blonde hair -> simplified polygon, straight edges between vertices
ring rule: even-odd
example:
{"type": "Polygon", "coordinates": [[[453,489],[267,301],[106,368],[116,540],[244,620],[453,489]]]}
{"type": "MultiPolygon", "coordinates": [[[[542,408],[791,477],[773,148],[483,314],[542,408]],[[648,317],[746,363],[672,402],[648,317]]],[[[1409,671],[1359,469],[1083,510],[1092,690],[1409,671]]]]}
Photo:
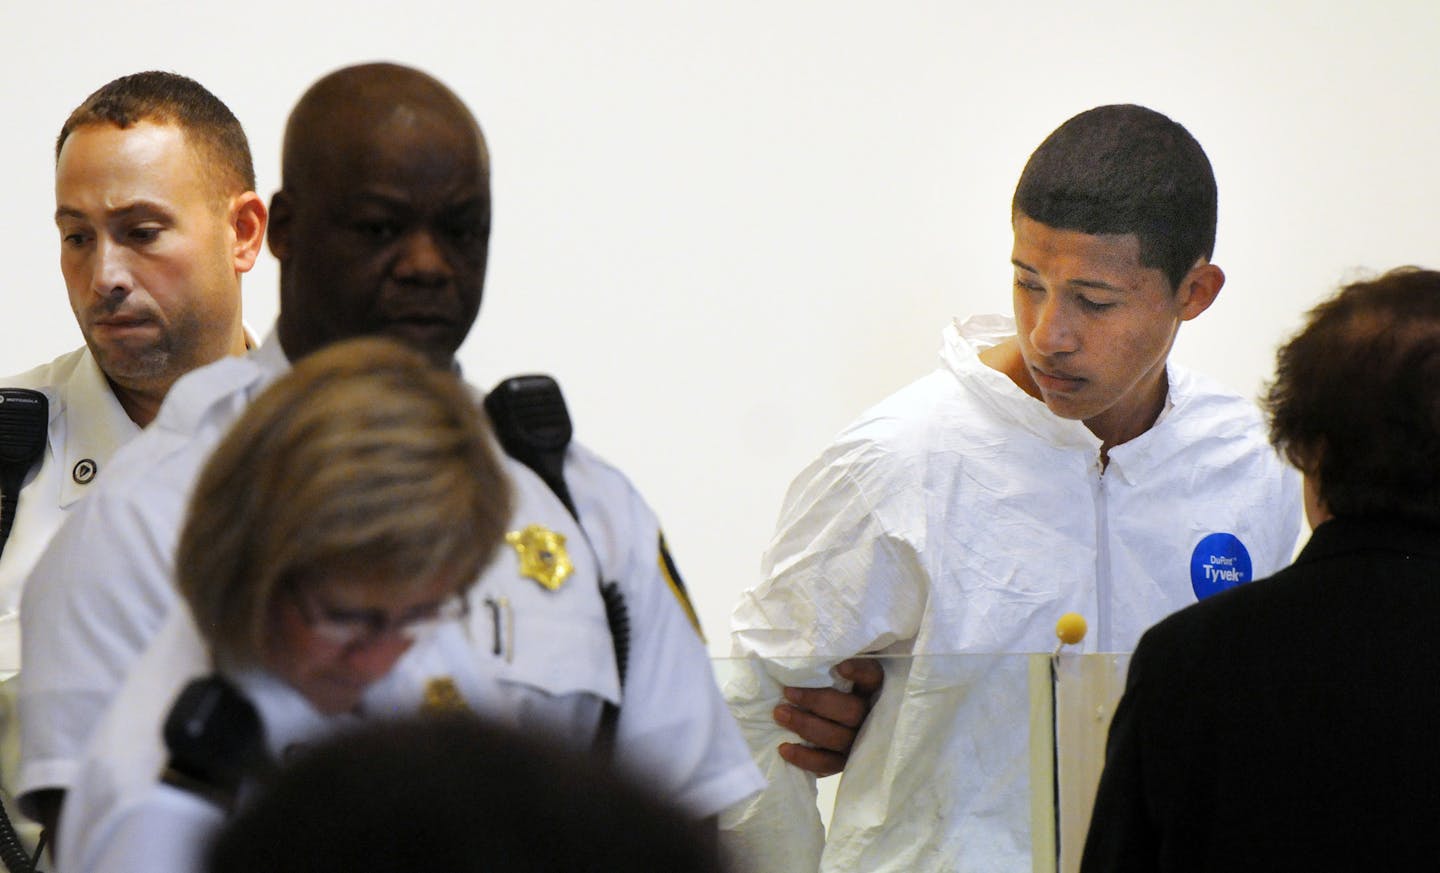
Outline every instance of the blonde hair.
{"type": "Polygon", "coordinates": [[[209,459],[194,490],[177,555],[177,584],[214,653],[238,664],[257,664],[264,651],[274,599],[313,572],[354,569],[363,574],[358,581],[386,580],[401,588],[423,584],[444,573],[462,581],[461,592],[469,588],[502,539],[510,512],[510,487],[496,457],[487,422],[477,400],[456,376],[436,368],[425,357],[388,339],[364,338],[338,342],[306,357],[251,404],[209,459]]]}

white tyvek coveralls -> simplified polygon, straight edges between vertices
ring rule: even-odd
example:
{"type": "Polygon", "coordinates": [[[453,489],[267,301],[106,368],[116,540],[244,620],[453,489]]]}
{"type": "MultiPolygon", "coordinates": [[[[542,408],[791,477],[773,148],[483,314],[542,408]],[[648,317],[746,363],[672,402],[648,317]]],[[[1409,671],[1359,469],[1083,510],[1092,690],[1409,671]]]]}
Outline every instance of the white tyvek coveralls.
{"type": "Polygon", "coordinates": [[[1253,405],[1198,377],[1170,365],[1168,406],[1150,431],[1110,450],[1108,468],[1099,469],[1100,440],[1080,422],[1058,418],[1002,374],[981,363],[976,354],[1015,332],[1010,318],[986,316],[944,331],[940,368],[865,412],[791,485],[762,568],[766,582],[744,594],[733,615],[733,654],[760,656],[764,667],[728,682],[726,692],[771,788],[725,816],[726,842],[756,870],[777,873],[811,870],[1024,872],[1031,870],[1026,679],[1025,659],[980,655],[1051,651],[1056,618],[1073,610],[1091,621],[1083,651],[1131,652],[1145,627],[1197,599],[1190,581],[1192,552],[1212,532],[1232,533],[1248,550],[1257,579],[1288,565],[1300,532],[1300,479],[1269,447],[1253,405]],[[829,668],[849,656],[874,652],[900,655],[977,654],[887,662],[885,686],[846,766],[827,843],[814,810],[814,779],[779,759],[776,744],[797,739],[770,719],[782,685],[836,685],[829,668]],[[814,658],[803,665],[771,659],[814,658]]]}

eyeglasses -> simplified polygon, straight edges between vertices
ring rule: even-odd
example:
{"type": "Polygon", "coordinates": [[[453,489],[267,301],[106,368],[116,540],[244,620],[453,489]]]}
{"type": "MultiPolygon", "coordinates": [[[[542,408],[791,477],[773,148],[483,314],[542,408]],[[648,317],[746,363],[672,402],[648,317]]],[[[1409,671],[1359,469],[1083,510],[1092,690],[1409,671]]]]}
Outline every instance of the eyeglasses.
{"type": "Polygon", "coordinates": [[[455,595],[439,603],[420,607],[394,619],[382,609],[349,609],[333,607],[315,602],[313,595],[302,589],[293,589],[294,601],[302,619],[312,632],[326,641],[344,647],[368,645],[390,635],[412,642],[424,636],[442,624],[462,619],[469,614],[468,599],[462,595],[455,595]]]}

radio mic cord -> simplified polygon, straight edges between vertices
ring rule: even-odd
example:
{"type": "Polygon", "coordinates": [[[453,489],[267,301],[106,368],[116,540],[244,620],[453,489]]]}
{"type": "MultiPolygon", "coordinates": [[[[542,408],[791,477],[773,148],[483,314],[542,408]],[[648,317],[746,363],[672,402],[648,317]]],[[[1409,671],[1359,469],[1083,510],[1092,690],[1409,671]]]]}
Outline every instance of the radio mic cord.
{"type": "Polygon", "coordinates": [[[0,861],[10,873],[40,873],[37,866],[44,847],[44,839],[43,835],[33,858],[28,855],[6,812],[0,807],[0,861]]]}

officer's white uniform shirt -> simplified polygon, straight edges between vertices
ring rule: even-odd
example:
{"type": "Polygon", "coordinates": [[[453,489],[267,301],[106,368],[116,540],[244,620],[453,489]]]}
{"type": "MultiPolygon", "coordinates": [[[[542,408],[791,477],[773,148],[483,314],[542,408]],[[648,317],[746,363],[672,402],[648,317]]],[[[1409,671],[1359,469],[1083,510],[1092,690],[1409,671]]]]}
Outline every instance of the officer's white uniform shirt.
{"type": "Polygon", "coordinates": [[[478,642],[479,670],[497,676],[507,698],[503,710],[515,714],[523,728],[584,748],[594,742],[604,700],[621,703],[615,738],[616,764],[639,775],[650,789],[699,815],[712,815],[759,790],[764,783],[717,688],[708,655],[675,594],[660,555],[660,528],[652,512],[624,475],[581,446],[572,444],[565,463],[566,481],[584,526],[583,532],[547,485],[525,466],[502,454],[517,499],[510,529],[519,531],[535,523],[562,535],[575,572],[554,592],[523,574],[518,550],[505,544],[477,584],[470,617],[472,637],[478,642]],[[599,565],[606,581],[617,581],[623,594],[630,626],[627,676],[621,695],[611,634],[599,590],[599,565]]]}
{"type": "Polygon", "coordinates": [[[909,655],[1052,652],[1055,622],[1066,611],[1090,620],[1083,651],[1131,652],[1145,627],[1195,600],[1218,573],[1237,569],[1243,551],[1253,580],[1288,565],[1301,531],[1299,480],[1268,445],[1255,407],[1208,381],[1170,365],[1168,406],[1150,431],[1110,450],[1108,467],[1099,467],[1100,441],[1081,422],[1062,419],[978,359],[978,352],[1014,333],[1011,319],[991,316],[946,329],[939,368],[866,412],[791,485],[762,567],[766,581],[743,595],[733,614],[733,652],[763,658],[763,669],[732,682],[725,689],[771,788],[723,820],[727,841],[763,870],[1002,871],[1031,870],[1026,667],[1022,658],[926,658],[887,662],[887,679],[840,782],[828,842],[813,811],[814,782],[775,754],[779,742],[797,740],[770,719],[781,685],[829,686],[833,664],[858,653],[909,655]]]}
{"type": "Polygon", "coordinates": [[[47,395],[49,420],[47,442],[41,463],[30,471],[23,486],[11,533],[0,556],[0,679],[13,675],[20,667],[19,613],[22,585],[35,562],[74,504],[92,489],[97,472],[107,468],[114,451],[140,433],[140,428],[128,417],[87,346],[83,346],[25,373],[0,380],[0,387],[30,388],[47,395]]]}
{"type": "Polygon", "coordinates": [[[21,759],[15,792],[24,808],[27,793],[38,789],[69,786],[85,742],[136,657],[143,651],[178,597],[171,584],[170,569],[191,488],[203,462],[248,401],[243,388],[257,381],[263,359],[277,356],[261,348],[254,358],[228,358],[186,374],[173,385],[154,422],[115,454],[106,475],[73,510],[35,564],[21,600],[23,670],[19,677],[21,759]],[[221,396],[229,403],[205,402],[221,396]]]}
{"type": "MultiPolygon", "coordinates": [[[[18,769],[19,747],[15,676],[21,665],[19,610],[23,585],[34,563],[77,501],[93,489],[96,475],[108,467],[114,451],[140,433],[140,429],[127,415],[87,346],[83,346],[20,375],[0,379],[0,387],[26,388],[43,392],[48,402],[47,442],[40,463],[31,467],[22,485],[11,533],[0,555],[0,681],[0,752],[0,777],[4,782],[4,802],[9,807],[18,769]]],[[[11,808],[10,816],[23,831],[28,829],[11,808]]]]}
{"type": "MultiPolygon", "coordinates": [[[[498,680],[501,692],[488,698],[484,712],[578,744],[593,742],[603,699],[614,700],[620,690],[616,664],[597,584],[596,560],[626,593],[631,629],[629,667],[617,733],[617,761],[646,775],[652,788],[708,816],[758,790],[763,783],[716,688],[706,652],[668,587],[658,560],[659,529],[653,515],[623,475],[580,446],[572,445],[566,460],[566,479],[592,539],[583,537],[568,512],[542,481],[521,464],[501,455],[517,496],[512,531],[535,524],[563,536],[575,573],[553,592],[521,574],[518,550],[505,544],[474,590],[469,624],[476,674],[498,680]]],[[[175,384],[154,424],[115,458],[113,473],[57,535],[35,570],[47,579],[22,604],[24,624],[64,629],[64,633],[25,636],[26,669],[21,678],[22,756],[19,793],[71,784],[83,744],[138,654],[142,652],[178,598],[170,581],[174,552],[190,491],[207,456],[252,398],[289,367],[274,335],[247,359],[228,359],[190,373],[175,384]]]]}
{"type": "MultiPolygon", "coordinates": [[[[150,647],[137,661],[91,739],[63,809],[58,854],[61,873],[201,873],[206,848],[225,818],[221,810],[207,799],[159,780],[168,755],[161,730],[178,694],[190,680],[213,673],[212,662],[187,608],[172,610],[150,647]]],[[[427,708],[426,689],[440,681],[453,690],[460,704],[474,708],[496,691],[492,684],[475,683],[448,668],[456,661],[468,661],[471,650],[459,625],[439,628],[408,650],[389,674],[367,689],[359,710],[366,719],[411,715],[427,708]]],[[[258,710],[271,760],[281,761],[297,747],[361,722],[358,715],[325,716],[314,709],[297,691],[264,670],[224,671],[258,710]]]]}

